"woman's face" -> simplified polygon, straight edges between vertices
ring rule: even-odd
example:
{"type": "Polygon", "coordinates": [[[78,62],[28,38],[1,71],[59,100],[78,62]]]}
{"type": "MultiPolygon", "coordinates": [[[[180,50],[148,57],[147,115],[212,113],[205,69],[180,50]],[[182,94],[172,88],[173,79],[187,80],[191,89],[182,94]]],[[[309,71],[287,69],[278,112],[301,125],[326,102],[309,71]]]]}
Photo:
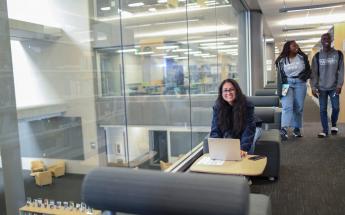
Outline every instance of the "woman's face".
{"type": "Polygon", "coordinates": [[[223,83],[222,91],[222,95],[223,99],[229,103],[229,104],[233,104],[234,100],[235,102],[236,96],[236,90],[235,88],[231,83],[227,82],[224,85],[223,83]]]}
{"type": "Polygon", "coordinates": [[[290,52],[296,54],[298,53],[298,46],[296,42],[291,42],[290,45],[290,52]]]}

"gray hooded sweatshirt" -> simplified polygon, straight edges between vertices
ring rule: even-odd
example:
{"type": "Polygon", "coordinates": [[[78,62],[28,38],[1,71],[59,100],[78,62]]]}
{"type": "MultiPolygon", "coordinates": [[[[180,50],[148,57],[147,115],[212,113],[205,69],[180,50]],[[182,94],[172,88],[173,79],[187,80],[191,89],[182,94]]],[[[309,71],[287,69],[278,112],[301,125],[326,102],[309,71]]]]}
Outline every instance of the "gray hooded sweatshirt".
{"type": "Polygon", "coordinates": [[[313,58],[312,63],[312,72],[310,81],[312,89],[325,90],[333,90],[339,87],[341,88],[343,84],[344,80],[344,58],[342,52],[339,56],[337,49],[331,48],[330,52],[326,52],[322,50],[319,53],[319,62],[317,62],[316,54],[313,58]]]}

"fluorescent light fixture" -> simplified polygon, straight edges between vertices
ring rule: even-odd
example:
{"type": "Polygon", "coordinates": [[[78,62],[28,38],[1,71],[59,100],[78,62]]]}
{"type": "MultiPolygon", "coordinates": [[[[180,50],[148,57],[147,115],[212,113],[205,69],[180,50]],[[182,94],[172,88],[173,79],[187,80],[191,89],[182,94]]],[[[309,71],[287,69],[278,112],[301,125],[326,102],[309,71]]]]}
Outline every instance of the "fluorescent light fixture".
{"type": "Polygon", "coordinates": [[[216,55],[209,55],[207,56],[202,56],[200,57],[207,58],[214,58],[218,56],[216,55]]]}
{"type": "Polygon", "coordinates": [[[236,41],[239,39],[236,37],[229,37],[227,38],[221,38],[207,39],[197,40],[181,41],[182,44],[187,44],[187,43],[191,44],[200,43],[217,42],[230,41],[236,41]]]}
{"type": "Polygon", "coordinates": [[[111,7],[103,7],[99,9],[102,11],[107,11],[111,10],[111,7]]]}
{"type": "Polygon", "coordinates": [[[237,52],[237,49],[225,49],[223,50],[218,50],[218,52],[237,52]]]}
{"type": "Polygon", "coordinates": [[[117,53],[122,53],[135,52],[138,50],[136,49],[124,49],[122,50],[118,50],[117,53]]]}
{"type": "Polygon", "coordinates": [[[199,19],[190,19],[188,20],[172,21],[161,22],[155,23],[153,24],[156,25],[160,25],[173,24],[182,23],[186,23],[188,21],[188,22],[192,22],[199,21],[199,19]]]}
{"type": "Polygon", "coordinates": [[[345,2],[340,2],[336,3],[331,3],[325,4],[311,5],[296,7],[283,8],[279,9],[280,14],[281,13],[290,12],[295,12],[309,10],[313,10],[326,9],[331,8],[342,7],[345,3],[345,2]]]}
{"type": "Polygon", "coordinates": [[[318,30],[316,31],[309,31],[297,32],[293,32],[282,34],[286,37],[297,36],[302,36],[317,35],[321,35],[328,32],[326,31],[328,30],[318,30]]]}
{"type": "Polygon", "coordinates": [[[344,22],[345,20],[345,16],[342,14],[330,14],[332,15],[327,15],[311,16],[299,18],[294,18],[286,19],[280,22],[279,21],[279,25],[284,26],[309,25],[316,24],[331,24],[335,23],[344,22]]]}
{"type": "Polygon", "coordinates": [[[141,24],[143,25],[138,25],[124,26],[125,28],[130,29],[139,28],[152,26],[152,24],[141,24]]]}
{"type": "Polygon", "coordinates": [[[224,42],[218,42],[216,43],[203,43],[199,45],[201,46],[213,46],[224,45],[224,42]]]}
{"type": "Polygon", "coordinates": [[[150,56],[157,57],[162,57],[168,55],[166,53],[162,53],[160,54],[153,54],[150,56]]]}
{"type": "Polygon", "coordinates": [[[156,47],[156,49],[162,50],[171,49],[175,49],[180,47],[178,46],[163,46],[159,47],[156,47]]]}
{"type": "Polygon", "coordinates": [[[238,47],[238,45],[223,45],[219,46],[211,46],[199,47],[202,49],[209,49],[213,50],[218,49],[226,49],[238,47]]]}
{"type": "Polygon", "coordinates": [[[142,2],[136,2],[138,3],[134,3],[128,4],[128,7],[139,7],[144,6],[144,3],[142,2]]]}
{"type": "Polygon", "coordinates": [[[211,25],[213,26],[204,26],[185,28],[180,28],[169,30],[159,31],[147,33],[141,33],[135,34],[134,38],[158,37],[161,36],[171,36],[193,34],[207,33],[212,32],[216,32],[227,31],[232,29],[235,27],[228,25],[223,25],[217,26],[211,25]]]}
{"type": "Polygon", "coordinates": [[[166,55],[168,56],[164,56],[164,58],[175,58],[180,56],[177,55],[166,55]]]}
{"type": "Polygon", "coordinates": [[[188,51],[192,51],[192,49],[175,49],[171,51],[174,52],[187,52],[188,54],[188,51]]]}
{"type": "MultiPolygon", "coordinates": [[[[127,16],[124,16],[123,11],[124,10],[119,9],[118,11],[120,12],[122,11],[122,20],[125,19],[132,19],[144,17],[152,17],[157,16],[159,17],[164,16],[168,14],[180,14],[178,13],[185,14],[186,12],[186,8],[182,7],[181,8],[173,9],[160,10],[154,13],[148,13],[146,12],[133,14],[128,12],[127,16]],[[133,16],[129,16],[129,14],[131,15],[133,16]]],[[[110,21],[112,21],[120,19],[119,15],[114,17],[101,18],[97,18],[96,20],[105,22],[110,21]]],[[[195,8],[191,7],[193,8],[187,8],[188,11],[197,11],[210,10],[214,10],[214,8],[205,7],[195,8]]],[[[215,7],[219,8],[224,8],[231,7],[231,5],[220,5],[215,7]]]]}
{"type": "Polygon", "coordinates": [[[159,0],[156,2],[162,4],[163,3],[167,3],[168,0],[159,0]]]}
{"type": "Polygon", "coordinates": [[[137,52],[136,55],[145,55],[154,54],[154,52],[150,51],[146,52],[137,52]]]}
{"type": "Polygon", "coordinates": [[[290,28],[284,27],[282,31],[284,32],[293,31],[309,30],[315,30],[320,29],[318,30],[324,29],[328,29],[332,28],[332,25],[309,25],[311,26],[306,26],[300,27],[290,28]]]}
{"type": "Polygon", "coordinates": [[[157,11],[156,8],[149,8],[148,11],[151,12],[156,12],[157,11]]]}
{"type": "Polygon", "coordinates": [[[203,52],[199,51],[192,51],[188,53],[188,52],[183,53],[187,55],[188,54],[194,55],[196,54],[200,54],[203,52]]]}
{"type": "Polygon", "coordinates": [[[315,45],[313,44],[309,44],[311,45],[306,45],[300,46],[301,49],[312,48],[314,48],[315,45]]]}
{"type": "Polygon", "coordinates": [[[265,41],[268,42],[274,42],[274,38],[266,38],[265,41]]]}
{"type": "Polygon", "coordinates": [[[317,38],[313,38],[305,40],[298,40],[295,42],[299,44],[312,43],[316,43],[320,41],[320,37],[315,37],[317,38]]]}

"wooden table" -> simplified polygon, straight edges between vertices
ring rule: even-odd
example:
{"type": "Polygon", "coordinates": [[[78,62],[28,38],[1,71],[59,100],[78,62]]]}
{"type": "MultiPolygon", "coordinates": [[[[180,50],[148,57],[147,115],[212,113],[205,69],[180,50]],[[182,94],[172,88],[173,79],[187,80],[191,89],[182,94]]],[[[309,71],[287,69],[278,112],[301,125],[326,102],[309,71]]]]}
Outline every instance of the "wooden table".
{"type": "Polygon", "coordinates": [[[93,213],[82,212],[75,209],[73,210],[68,209],[64,209],[63,207],[58,208],[60,209],[55,208],[51,209],[50,208],[38,207],[28,206],[24,206],[19,209],[19,213],[20,215],[25,214],[29,213],[28,212],[41,214],[56,215],[101,215],[101,211],[97,210],[93,210],[93,213]]]}
{"type": "Polygon", "coordinates": [[[209,154],[205,154],[202,156],[191,166],[190,171],[197,172],[210,173],[223,174],[236,175],[253,176],[257,176],[262,174],[266,166],[267,162],[267,157],[264,158],[259,160],[254,161],[247,158],[249,158],[256,155],[248,155],[241,160],[239,161],[216,161],[214,162],[218,162],[218,165],[206,164],[205,163],[205,162],[210,161],[214,161],[210,159],[209,154]]]}

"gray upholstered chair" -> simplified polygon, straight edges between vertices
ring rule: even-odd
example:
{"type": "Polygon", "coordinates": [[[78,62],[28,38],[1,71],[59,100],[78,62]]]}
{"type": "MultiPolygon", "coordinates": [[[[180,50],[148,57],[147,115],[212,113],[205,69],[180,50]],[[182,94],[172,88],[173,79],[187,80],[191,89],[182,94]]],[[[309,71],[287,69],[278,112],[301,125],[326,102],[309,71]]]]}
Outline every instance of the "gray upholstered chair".
{"type": "Polygon", "coordinates": [[[82,200],[88,205],[95,209],[134,214],[151,215],[151,214],[160,215],[208,215],[212,214],[223,215],[271,215],[271,206],[269,197],[259,194],[250,194],[247,180],[243,177],[237,176],[226,176],[209,174],[185,173],[166,173],[158,171],[146,170],[137,170],[122,168],[111,168],[110,167],[96,169],[87,174],[83,181],[82,190],[82,200]]]}

